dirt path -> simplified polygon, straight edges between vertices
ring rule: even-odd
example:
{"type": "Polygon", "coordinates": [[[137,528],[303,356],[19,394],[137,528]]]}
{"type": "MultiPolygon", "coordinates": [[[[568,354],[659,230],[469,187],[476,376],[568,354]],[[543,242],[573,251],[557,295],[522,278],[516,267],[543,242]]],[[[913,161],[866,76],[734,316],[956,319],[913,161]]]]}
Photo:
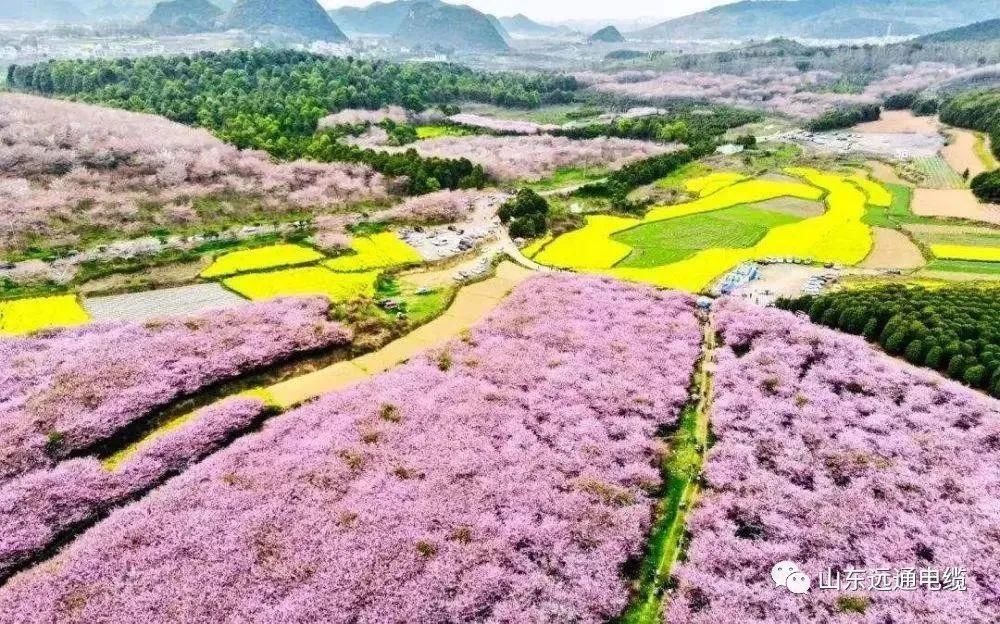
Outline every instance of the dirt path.
{"type": "Polygon", "coordinates": [[[926,262],[918,247],[903,233],[892,229],[877,227],[873,229],[874,243],[872,251],[866,259],[858,266],[867,269],[894,269],[905,270],[914,269],[924,266],[926,262]]]}
{"type": "Polygon", "coordinates": [[[443,315],[377,351],[352,360],[338,363],[324,369],[279,383],[266,389],[272,399],[284,410],[327,393],[345,388],[387,370],[425,350],[443,344],[486,317],[509,293],[514,287],[532,275],[532,271],[509,262],[505,262],[498,267],[496,276],[461,289],[451,307],[443,315]]]}

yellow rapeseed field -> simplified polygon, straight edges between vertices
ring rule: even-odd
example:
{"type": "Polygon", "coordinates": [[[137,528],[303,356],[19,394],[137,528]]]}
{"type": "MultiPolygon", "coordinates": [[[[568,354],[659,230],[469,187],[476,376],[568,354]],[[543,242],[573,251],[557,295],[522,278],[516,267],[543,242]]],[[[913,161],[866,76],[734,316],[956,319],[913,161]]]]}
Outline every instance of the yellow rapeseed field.
{"type": "Polygon", "coordinates": [[[47,328],[79,325],[90,321],[89,316],[74,295],[22,299],[9,301],[0,301],[0,334],[24,334],[47,328]]]}
{"type": "Polygon", "coordinates": [[[703,196],[709,195],[721,189],[746,179],[744,175],[739,173],[727,171],[717,171],[707,175],[687,180],[684,184],[685,189],[690,192],[703,196]]]}
{"type": "Polygon", "coordinates": [[[418,252],[399,238],[394,232],[383,232],[371,236],[355,238],[350,244],[356,254],[334,258],[323,264],[336,272],[355,272],[421,263],[422,259],[418,252]]]}
{"type": "Polygon", "coordinates": [[[846,178],[858,185],[867,197],[868,204],[879,207],[889,207],[892,202],[892,195],[884,186],[862,175],[854,175],[846,178]]]}
{"type": "Polygon", "coordinates": [[[802,199],[817,200],[821,198],[823,192],[816,187],[798,182],[778,180],[749,180],[725,187],[711,194],[690,202],[669,206],[656,207],[649,211],[643,221],[649,222],[723,209],[737,205],[759,202],[780,197],[794,197],[802,199]]]}
{"type": "Polygon", "coordinates": [[[946,259],[980,261],[1000,261],[1000,247],[988,247],[963,245],[931,244],[931,253],[937,258],[946,259]]]}
{"type": "MultiPolygon", "coordinates": [[[[705,288],[713,281],[742,262],[773,257],[793,257],[851,265],[862,262],[872,247],[871,230],[862,222],[868,197],[860,190],[856,180],[807,168],[793,168],[786,172],[802,179],[807,183],[778,180],[748,180],[723,187],[692,202],[652,209],[643,220],[604,216],[589,216],[585,228],[564,235],[549,243],[535,258],[541,263],[564,268],[594,271],[623,279],[696,292],[705,288]],[[827,209],[823,215],[772,228],[754,247],[737,249],[721,248],[706,249],[685,260],[651,268],[619,268],[615,266],[631,252],[628,246],[610,239],[610,235],[643,224],[786,196],[815,200],[822,198],[825,192],[827,209]]],[[[695,183],[697,188],[706,188],[709,184],[695,183]]]]}
{"type": "Polygon", "coordinates": [[[253,271],[312,263],[325,258],[322,254],[311,248],[292,244],[279,244],[269,246],[232,252],[221,255],[200,275],[205,278],[211,278],[228,276],[253,271]]]}
{"type": "Polygon", "coordinates": [[[308,295],[326,295],[331,301],[338,302],[345,301],[363,296],[372,296],[378,272],[336,273],[321,267],[302,267],[272,272],[240,275],[225,280],[223,284],[228,288],[252,300],[264,300],[285,296],[308,295]]]}
{"type": "Polygon", "coordinates": [[[537,254],[534,259],[539,263],[560,268],[583,269],[608,269],[626,257],[631,251],[631,247],[610,239],[611,234],[641,224],[642,220],[602,215],[596,215],[585,218],[587,223],[585,227],[556,238],[537,254]]]}

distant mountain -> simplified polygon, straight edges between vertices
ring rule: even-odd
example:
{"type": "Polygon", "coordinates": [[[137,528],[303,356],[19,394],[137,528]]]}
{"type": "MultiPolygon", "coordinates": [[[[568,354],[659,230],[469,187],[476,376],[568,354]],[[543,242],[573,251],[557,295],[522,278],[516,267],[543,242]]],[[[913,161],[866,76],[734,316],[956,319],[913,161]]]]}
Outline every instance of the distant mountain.
{"type": "Polygon", "coordinates": [[[157,3],[157,0],[72,0],[82,10],[88,21],[131,22],[141,21],[148,17],[157,3]]]}
{"type": "Polygon", "coordinates": [[[606,26],[591,35],[587,40],[591,42],[612,43],[624,43],[626,40],[618,29],[613,26],[606,26]]]}
{"type": "Polygon", "coordinates": [[[557,27],[548,26],[535,22],[523,14],[518,14],[510,17],[500,17],[498,21],[511,35],[529,37],[533,37],[556,36],[564,33],[564,30],[557,27]]]}
{"type": "Polygon", "coordinates": [[[406,45],[418,48],[439,49],[450,49],[469,52],[506,52],[510,50],[508,45],[486,15],[470,7],[439,2],[411,2],[406,16],[393,36],[397,41],[406,45]]]}
{"type": "Polygon", "coordinates": [[[920,37],[917,41],[935,43],[968,42],[1000,41],[1000,18],[985,21],[920,37]]]}
{"type": "Polygon", "coordinates": [[[277,31],[294,34],[313,41],[344,42],[348,39],[316,0],[239,0],[227,17],[227,22],[231,27],[258,33],[277,31]]]}
{"type": "Polygon", "coordinates": [[[168,0],[157,4],[147,19],[145,23],[154,30],[171,33],[185,33],[202,32],[214,29],[223,12],[221,9],[207,0],[168,0]]]}
{"type": "Polygon", "coordinates": [[[512,42],[511,35],[496,16],[490,14],[486,14],[487,18],[509,47],[512,42]]]}
{"type": "Polygon", "coordinates": [[[636,32],[631,35],[639,39],[731,39],[766,38],[778,36],[824,39],[842,39],[926,34],[1000,16],[1000,7],[997,3],[980,0],[745,0],[672,20],[636,32]]]}
{"type": "Polygon", "coordinates": [[[85,16],[78,6],[66,0],[0,0],[0,20],[19,21],[40,21],[79,22],[84,20],[85,16]]]}
{"type": "Polygon", "coordinates": [[[423,2],[435,3],[439,0],[397,0],[389,2],[376,2],[363,8],[353,7],[342,7],[329,12],[332,20],[346,32],[355,35],[368,35],[391,36],[398,30],[412,5],[423,2]]]}

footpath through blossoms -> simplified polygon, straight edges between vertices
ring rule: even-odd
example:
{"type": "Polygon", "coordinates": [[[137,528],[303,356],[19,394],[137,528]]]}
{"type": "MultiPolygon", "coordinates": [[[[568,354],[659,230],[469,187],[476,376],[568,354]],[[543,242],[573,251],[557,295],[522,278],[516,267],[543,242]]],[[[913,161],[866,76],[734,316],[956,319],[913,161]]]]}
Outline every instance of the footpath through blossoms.
{"type": "Polygon", "coordinates": [[[271,420],[261,433],[244,438],[94,527],[51,562],[11,579],[0,591],[0,622],[190,621],[326,622],[549,621],[604,622],[622,611],[630,593],[621,569],[629,558],[641,556],[660,476],[658,431],[676,424],[699,351],[702,334],[691,297],[597,278],[556,275],[535,278],[519,287],[498,312],[459,341],[421,356],[396,370],[271,420]]]}

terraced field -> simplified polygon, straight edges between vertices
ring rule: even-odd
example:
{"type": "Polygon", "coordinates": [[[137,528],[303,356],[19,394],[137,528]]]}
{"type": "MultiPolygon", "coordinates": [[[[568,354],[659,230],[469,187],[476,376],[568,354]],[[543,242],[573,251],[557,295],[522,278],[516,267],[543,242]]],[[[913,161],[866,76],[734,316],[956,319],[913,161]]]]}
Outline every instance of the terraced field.
{"type": "Polygon", "coordinates": [[[227,279],[222,282],[227,288],[251,300],[266,300],[278,297],[304,295],[323,295],[335,302],[340,302],[363,296],[373,296],[378,272],[337,273],[322,267],[315,266],[289,269],[266,273],[244,274],[227,279]]]}

